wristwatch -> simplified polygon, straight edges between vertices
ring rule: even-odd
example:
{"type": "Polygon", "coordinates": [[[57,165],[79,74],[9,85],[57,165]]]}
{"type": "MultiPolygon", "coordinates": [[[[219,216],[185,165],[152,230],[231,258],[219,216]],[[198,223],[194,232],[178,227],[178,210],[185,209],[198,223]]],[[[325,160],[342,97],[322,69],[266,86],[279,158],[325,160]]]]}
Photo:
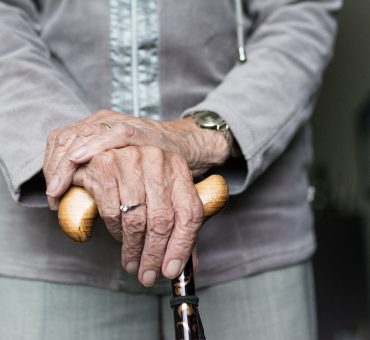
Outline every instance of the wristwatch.
{"type": "Polygon", "coordinates": [[[216,113],[211,111],[198,111],[191,114],[196,123],[199,127],[208,129],[217,130],[222,132],[229,148],[229,150],[232,150],[233,144],[233,136],[230,130],[228,125],[223,118],[216,113]]]}

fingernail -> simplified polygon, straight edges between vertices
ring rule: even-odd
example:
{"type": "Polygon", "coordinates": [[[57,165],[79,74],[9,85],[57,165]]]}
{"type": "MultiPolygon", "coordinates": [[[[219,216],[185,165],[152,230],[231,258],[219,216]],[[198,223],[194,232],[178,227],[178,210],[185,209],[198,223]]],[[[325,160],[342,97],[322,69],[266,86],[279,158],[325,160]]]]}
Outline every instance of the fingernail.
{"type": "Polygon", "coordinates": [[[59,206],[59,200],[55,198],[49,197],[48,196],[48,201],[50,209],[50,210],[57,211],[59,206]]]}
{"type": "Polygon", "coordinates": [[[170,278],[174,278],[174,277],[178,276],[181,268],[182,262],[181,260],[175,259],[177,260],[172,260],[168,263],[166,271],[167,276],[170,278]]]}
{"type": "Polygon", "coordinates": [[[128,262],[126,266],[126,270],[128,273],[132,273],[132,274],[137,272],[139,267],[139,263],[135,261],[130,261],[132,262],[128,262]]]}
{"type": "Polygon", "coordinates": [[[144,272],[142,280],[144,285],[147,286],[151,286],[155,283],[156,277],[157,276],[156,272],[152,270],[149,270],[144,272]]]}
{"type": "Polygon", "coordinates": [[[72,160],[76,160],[82,157],[86,154],[88,149],[87,148],[86,146],[82,146],[78,148],[77,148],[72,151],[71,152],[68,156],[69,159],[72,160]]]}
{"type": "Polygon", "coordinates": [[[47,188],[46,194],[50,196],[52,196],[54,191],[56,190],[58,186],[60,181],[58,176],[56,175],[54,175],[48,185],[47,188]]]}

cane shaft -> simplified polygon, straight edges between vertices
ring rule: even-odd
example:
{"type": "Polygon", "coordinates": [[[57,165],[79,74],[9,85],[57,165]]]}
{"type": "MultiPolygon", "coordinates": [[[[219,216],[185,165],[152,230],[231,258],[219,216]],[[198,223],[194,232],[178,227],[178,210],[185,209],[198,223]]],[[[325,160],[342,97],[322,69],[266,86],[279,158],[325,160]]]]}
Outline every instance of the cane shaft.
{"type": "MultiPolygon", "coordinates": [[[[176,339],[191,340],[200,340],[199,334],[200,332],[199,321],[200,323],[197,303],[183,302],[173,307],[174,323],[176,339]]],[[[177,278],[172,280],[172,287],[173,297],[195,297],[195,290],[192,258],[190,257],[183,272],[177,278]]]]}

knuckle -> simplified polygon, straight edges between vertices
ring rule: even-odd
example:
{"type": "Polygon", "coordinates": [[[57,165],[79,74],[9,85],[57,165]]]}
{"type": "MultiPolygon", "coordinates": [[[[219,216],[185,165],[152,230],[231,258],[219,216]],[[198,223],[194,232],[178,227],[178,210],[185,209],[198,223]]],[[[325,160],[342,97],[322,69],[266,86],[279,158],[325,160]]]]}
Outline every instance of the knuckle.
{"type": "Polygon", "coordinates": [[[95,194],[97,190],[98,186],[98,182],[94,174],[94,172],[90,171],[90,169],[86,167],[83,167],[82,170],[86,170],[84,171],[80,171],[78,172],[79,176],[81,176],[83,186],[89,193],[95,197],[95,194]]]}
{"type": "Polygon", "coordinates": [[[94,162],[100,165],[110,165],[114,162],[115,158],[115,152],[114,150],[111,150],[100,153],[93,157],[93,162],[94,162]]]}
{"type": "Polygon", "coordinates": [[[177,240],[177,241],[173,243],[172,247],[172,251],[176,254],[187,254],[192,249],[194,245],[194,241],[192,237],[188,236],[177,240]]]}
{"type": "Polygon", "coordinates": [[[112,111],[111,111],[107,109],[104,109],[97,111],[95,114],[96,117],[105,117],[112,114],[112,111]]]}
{"type": "Polygon", "coordinates": [[[48,169],[48,168],[44,166],[42,170],[46,183],[48,183],[50,180],[53,174],[53,172],[48,169]]]}
{"type": "Polygon", "coordinates": [[[120,214],[118,210],[117,212],[117,209],[107,206],[105,206],[101,208],[100,213],[102,218],[104,218],[104,220],[111,224],[120,224],[121,219],[120,218],[120,214]]]}
{"type": "Polygon", "coordinates": [[[148,228],[147,232],[149,237],[156,239],[159,238],[159,239],[168,238],[173,228],[174,222],[174,212],[169,209],[156,209],[148,213],[148,228]]]}
{"type": "Polygon", "coordinates": [[[174,165],[179,168],[184,168],[188,169],[188,165],[186,159],[181,155],[176,153],[172,153],[171,155],[171,159],[174,165]]]}
{"type": "Polygon", "coordinates": [[[189,240],[193,240],[195,237],[197,233],[197,228],[194,227],[194,225],[182,223],[178,223],[176,226],[176,227],[178,238],[177,242],[184,242],[188,243],[189,240]]]}
{"type": "Polygon", "coordinates": [[[201,204],[197,204],[197,205],[192,206],[190,216],[189,222],[196,225],[200,225],[202,223],[203,219],[203,207],[201,204]]]}
{"type": "Polygon", "coordinates": [[[177,228],[179,228],[183,235],[190,235],[190,236],[194,235],[199,228],[203,220],[203,211],[199,210],[198,206],[194,206],[188,209],[183,209],[179,212],[178,216],[180,223],[178,223],[177,228]]]}
{"type": "Polygon", "coordinates": [[[129,147],[125,147],[123,150],[125,153],[133,163],[140,161],[142,156],[141,151],[138,146],[127,146],[129,147]]]}
{"type": "Polygon", "coordinates": [[[56,170],[57,172],[61,173],[65,173],[65,175],[70,175],[75,169],[75,165],[72,161],[71,162],[67,156],[63,156],[60,161],[56,170]]]}
{"type": "Polygon", "coordinates": [[[152,228],[147,230],[147,239],[154,244],[162,244],[168,240],[170,236],[172,228],[164,228],[162,225],[161,228],[152,228]]]}
{"type": "Polygon", "coordinates": [[[201,224],[203,222],[204,216],[203,206],[201,202],[198,202],[198,204],[195,204],[192,208],[192,221],[197,224],[201,224]]]}
{"type": "Polygon", "coordinates": [[[192,224],[193,226],[193,215],[191,210],[189,209],[182,209],[180,213],[179,211],[179,218],[181,221],[181,226],[182,224],[185,228],[189,228],[192,224]]]}
{"type": "Polygon", "coordinates": [[[115,239],[119,241],[122,241],[122,230],[120,224],[110,224],[106,222],[105,221],[108,230],[112,236],[114,236],[115,239]]]}
{"type": "Polygon", "coordinates": [[[120,215],[112,209],[108,207],[102,207],[99,212],[106,225],[107,228],[112,235],[118,240],[122,240],[122,230],[120,218],[120,215]]]}
{"type": "Polygon", "coordinates": [[[142,233],[145,228],[146,224],[146,217],[142,214],[130,214],[130,213],[124,216],[124,224],[128,234],[134,234],[138,232],[142,233]]]}
{"type": "Polygon", "coordinates": [[[164,254],[163,254],[159,252],[149,252],[145,254],[145,262],[151,267],[160,267],[162,263],[164,254]]]}
{"type": "Polygon", "coordinates": [[[98,125],[96,124],[87,124],[80,128],[78,135],[80,137],[88,137],[99,133],[100,131],[100,129],[98,125]]]}
{"type": "Polygon", "coordinates": [[[145,146],[143,155],[146,160],[146,162],[150,163],[154,172],[163,171],[166,167],[166,160],[165,151],[155,146],[145,146]]]}
{"type": "Polygon", "coordinates": [[[47,139],[47,145],[49,146],[53,145],[56,139],[58,134],[60,131],[60,129],[55,129],[53,130],[48,134],[47,139]]]}
{"type": "Polygon", "coordinates": [[[122,230],[123,234],[123,242],[122,251],[127,255],[125,256],[134,257],[141,256],[142,250],[143,250],[144,240],[144,231],[134,230],[128,230],[125,226],[122,230]]]}
{"type": "Polygon", "coordinates": [[[73,180],[73,176],[75,172],[75,169],[70,167],[64,166],[63,167],[59,167],[55,170],[54,175],[58,176],[61,179],[62,185],[63,190],[67,190],[67,189],[73,180]]]}
{"type": "Polygon", "coordinates": [[[130,259],[135,259],[140,257],[142,253],[142,245],[140,244],[130,244],[126,242],[123,242],[122,247],[122,252],[126,255],[124,256],[126,261],[130,259]]]}
{"type": "Polygon", "coordinates": [[[123,123],[119,124],[119,131],[121,136],[124,137],[128,138],[132,137],[135,133],[135,127],[134,127],[131,125],[126,123],[123,123]]]}
{"type": "Polygon", "coordinates": [[[75,136],[75,134],[72,130],[68,129],[61,131],[57,136],[55,142],[57,147],[63,147],[67,145],[75,136]]]}
{"type": "Polygon", "coordinates": [[[160,161],[164,159],[164,151],[158,147],[150,145],[148,146],[146,146],[145,149],[152,157],[158,161],[160,161]]]}

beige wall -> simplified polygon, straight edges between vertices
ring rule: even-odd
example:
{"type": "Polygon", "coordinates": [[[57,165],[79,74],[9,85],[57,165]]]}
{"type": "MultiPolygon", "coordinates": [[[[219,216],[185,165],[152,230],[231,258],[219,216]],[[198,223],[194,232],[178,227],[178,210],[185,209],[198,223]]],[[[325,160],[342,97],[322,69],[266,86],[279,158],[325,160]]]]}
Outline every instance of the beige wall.
{"type": "Polygon", "coordinates": [[[370,95],[370,0],[346,0],[340,18],[338,37],[334,58],[324,78],[324,83],[313,121],[315,144],[315,155],[316,163],[323,165],[329,173],[330,186],[333,192],[336,204],[342,209],[353,211],[357,207],[359,183],[357,179],[355,118],[360,107],[367,95],[370,95]]]}

